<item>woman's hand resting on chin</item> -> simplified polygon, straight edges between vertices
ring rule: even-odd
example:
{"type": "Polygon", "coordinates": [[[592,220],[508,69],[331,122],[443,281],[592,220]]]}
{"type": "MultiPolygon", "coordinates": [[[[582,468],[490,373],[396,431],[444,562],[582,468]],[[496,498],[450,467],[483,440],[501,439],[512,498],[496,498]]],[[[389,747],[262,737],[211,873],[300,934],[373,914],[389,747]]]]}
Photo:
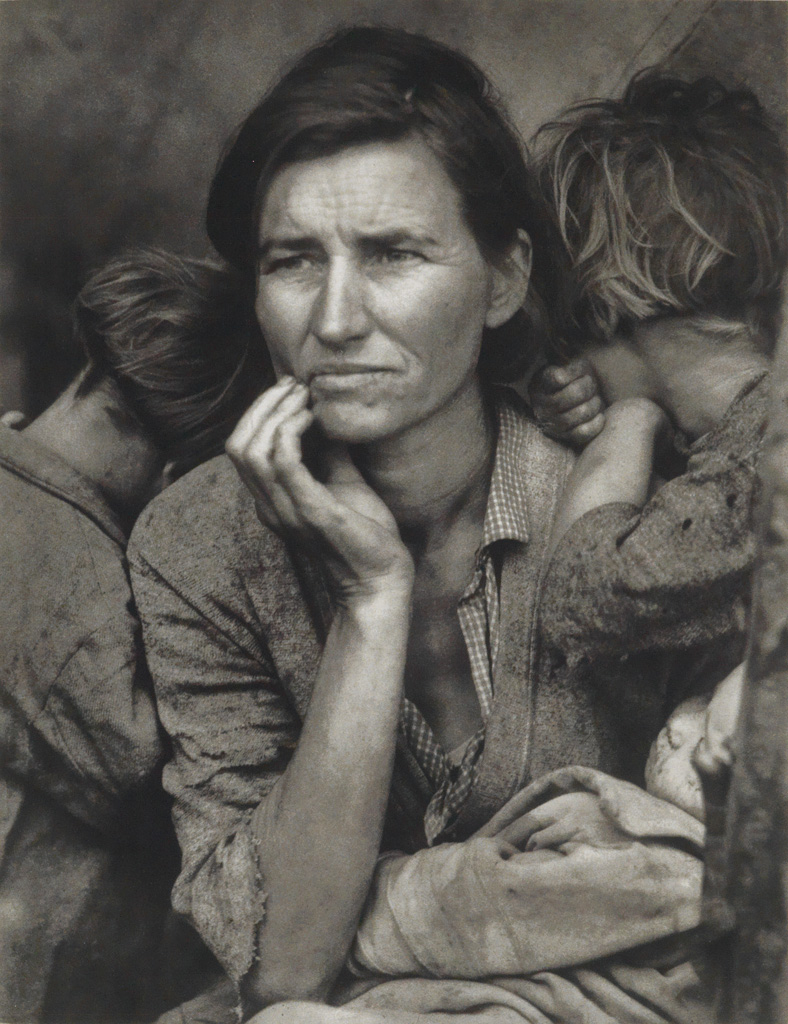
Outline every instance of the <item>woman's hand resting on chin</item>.
{"type": "Polygon", "coordinates": [[[303,546],[319,558],[326,568],[340,604],[393,588],[411,587],[414,565],[390,510],[364,480],[344,446],[328,442],[321,452],[324,480],[318,481],[302,460],[302,436],[315,420],[308,406],[309,387],[286,376],[260,396],[247,411],[228,440],[226,450],[253,497],[260,521],[281,536],[303,546]]]}

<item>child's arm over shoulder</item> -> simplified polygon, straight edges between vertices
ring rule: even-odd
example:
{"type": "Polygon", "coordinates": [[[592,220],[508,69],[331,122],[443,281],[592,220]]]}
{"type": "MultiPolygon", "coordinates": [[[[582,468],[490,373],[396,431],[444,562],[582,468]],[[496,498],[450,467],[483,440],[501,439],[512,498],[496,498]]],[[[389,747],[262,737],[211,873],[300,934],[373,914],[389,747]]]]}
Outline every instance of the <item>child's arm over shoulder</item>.
{"type": "Polygon", "coordinates": [[[646,503],[651,485],[654,450],[659,434],[667,425],[667,417],[660,407],[647,398],[632,398],[613,403],[606,412],[603,430],[587,446],[579,457],[570,476],[552,532],[551,551],[555,549],[570,527],[589,511],[610,504],[626,504],[641,507],[646,503]]]}
{"type": "Polygon", "coordinates": [[[546,578],[542,604],[542,631],[546,642],[568,654],[600,655],[649,650],[681,650],[718,640],[739,630],[736,608],[745,592],[754,557],[753,502],[756,486],[757,431],[742,423],[744,437],[734,438],[734,424],[725,427],[727,439],[711,440],[692,455],[686,472],[661,486],[650,498],[646,492],[623,494],[629,469],[616,464],[619,457],[629,459],[633,452],[612,435],[595,439],[605,449],[598,465],[583,466],[585,451],[568,485],[567,502],[555,526],[552,559],[546,578]]]}

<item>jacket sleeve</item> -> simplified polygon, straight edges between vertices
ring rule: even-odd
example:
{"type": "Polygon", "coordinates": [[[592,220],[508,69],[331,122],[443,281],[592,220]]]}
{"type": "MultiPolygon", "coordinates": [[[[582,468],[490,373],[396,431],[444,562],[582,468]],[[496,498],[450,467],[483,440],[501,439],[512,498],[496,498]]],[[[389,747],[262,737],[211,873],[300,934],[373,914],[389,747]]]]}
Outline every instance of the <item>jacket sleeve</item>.
{"type": "Polygon", "coordinates": [[[251,814],[282,773],[297,742],[299,720],[284,695],[251,601],[236,570],[223,559],[221,547],[200,536],[191,546],[188,526],[182,533],[184,544],[172,545],[170,523],[147,519],[136,529],[129,552],[135,596],[143,624],[146,652],[155,685],[160,718],[172,742],[172,756],[164,771],[164,786],[174,798],[174,821],[182,852],[182,869],[173,892],[173,906],[190,919],[232,978],[241,980],[255,957],[257,929],[265,914],[265,898],[250,821],[251,814]]]}
{"type": "Polygon", "coordinates": [[[753,505],[757,479],[754,460],[711,454],[692,460],[685,474],[664,484],[642,510],[632,505],[610,504],[590,511],[577,522],[559,544],[546,574],[541,623],[546,642],[570,658],[652,650],[678,651],[715,641],[741,628],[740,616],[755,555],[753,505]]]}
{"type": "Polygon", "coordinates": [[[156,715],[152,685],[144,662],[140,628],[132,603],[125,561],[117,548],[98,533],[88,530],[59,538],[59,550],[67,550],[72,560],[69,577],[49,582],[49,599],[36,642],[23,643],[24,636],[9,639],[18,648],[13,655],[13,682],[0,691],[0,759],[10,778],[19,779],[110,839],[128,840],[128,814],[139,801],[145,802],[157,780],[165,750],[156,715]]]}
{"type": "Polygon", "coordinates": [[[476,836],[462,843],[447,843],[406,856],[392,855],[379,863],[355,941],[350,966],[358,974],[452,978],[484,978],[496,975],[522,975],[586,963],[655,943],[673,945],[679,950],[699,923],[704,829],[692,816],[632,785],[591,769],[571,767],[545,776],[514,796],[476,836]],[[522,851],[507,840],[506,828],[540,806],[543,797],[574,791],[594,793],[619,834],[618,841],[598,845],[585,841],[569,841],[548,849],[522,851]]]}
{"type": "Polygon", "coordinates": [[[544,583],[541,626],[545,642],[571,659],[647,651],[682,652],[739,633],[755,555],[754,510],[758,487],[757,464],[765,430],[769,403],[769,377],[765,374],[746,385],[716,428],[693,445],[685,473],[665,483],[641,509],[633,505],[610,504],[588,512],[571,528],[556,549],[544,583]]]}

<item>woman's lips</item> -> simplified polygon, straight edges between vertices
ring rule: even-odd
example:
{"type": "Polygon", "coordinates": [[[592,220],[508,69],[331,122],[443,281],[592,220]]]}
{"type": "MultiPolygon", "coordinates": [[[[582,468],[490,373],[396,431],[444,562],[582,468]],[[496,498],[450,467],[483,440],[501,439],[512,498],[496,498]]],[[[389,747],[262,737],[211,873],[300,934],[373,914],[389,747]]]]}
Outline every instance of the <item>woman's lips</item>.
{"type": "Polygon", "coordinates": [[[330,369],[322,369],[310,375],[309,380],[310,388],[321,390],[343,390],[351,388],[363,382],[368,383],[396,371],[385,367],[363,366],[344,366],[330,369]]]}

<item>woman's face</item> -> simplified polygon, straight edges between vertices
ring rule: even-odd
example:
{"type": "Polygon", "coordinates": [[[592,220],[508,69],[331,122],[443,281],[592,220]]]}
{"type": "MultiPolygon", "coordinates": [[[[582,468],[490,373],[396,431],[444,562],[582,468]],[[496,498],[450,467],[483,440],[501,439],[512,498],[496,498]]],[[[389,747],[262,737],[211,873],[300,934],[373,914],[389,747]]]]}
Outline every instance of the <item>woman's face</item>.
{"type": "Polygon", "coordinates": [[[363,443],[393,436],[428,419],[464,392],[477,388],[476,369],[484,326],[500,323],[495,306],[495,272],[484,259],[462,213],[460,196],[439,161],[423,142],[413,139],[390,143],[369,143],[350,148],[331,156],[286,166],[271,180],[260,218],[256,312],[278,375],[290,374],[309,385],[315,416],[329,437],[351,443],[363,443]]]}

